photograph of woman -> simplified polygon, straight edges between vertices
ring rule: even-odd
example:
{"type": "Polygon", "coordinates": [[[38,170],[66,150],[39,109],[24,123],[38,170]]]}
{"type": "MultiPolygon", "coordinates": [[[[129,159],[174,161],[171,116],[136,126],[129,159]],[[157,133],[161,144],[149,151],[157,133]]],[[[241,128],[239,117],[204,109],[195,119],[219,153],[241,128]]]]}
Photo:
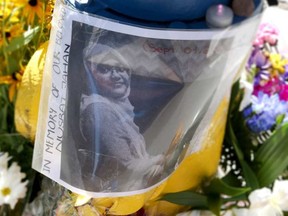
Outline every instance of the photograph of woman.
{"type": "MultiPolygon", "coordinates": [[[[163,127],[153,123],[162,123],[156,120],[169,103],[183,88],[183,84],[170,78],[165,72],[171,74],[172,69],[162,62],[165,61],[142,48],[147,39],[136,36],[105,30],[74,21],[71,42],[68,69],[68,78],[64,127],[62,142],[60,179],[67,184],[85,191],[98,193],[135,192],[155,186],[172,173],[182,150],[182,130],[179,137],[178,122],[165,139],[165,143],[153,141],[153,137],[166,126],[163,120],[163,127]],[[155,130],[154,135],[148,136],[147,131],[155,130]],[[152,76],[162,74],[166,76],[152,76]],[[150,129],[153,124],[155,129],[150,129]],[[180,147],[175,151],[176,146],[180,147]]],[[[166,61],[172,64],[177,61],[170,58],[166,61]]],[[[169,44],[169,41],[159,41],[159,44],[169,44]]]]}
{"type": "Polygon", "coordinates": [[[128,62],[114,49],[106,45],[95,43],[87,46],[84,50],[83,57],[86,79],[86,85],[91,93],[81,95],[80,116],[80,130],[84,141],[78,151],[85,158],[81,166],[82,176],[85,176],[86,188],[92,188],[98,187],[113,190],[117,189],[123,191],[137,190],[145,188],[155,180],[159,181],[164,163],[164,156],[160,154],[154,156],[147,154],[145,141],[139,130],[138,126],[134,122],[134,116],[133,107],[128,98],[130,91],[130,86],[131,68],[128,62]]]}

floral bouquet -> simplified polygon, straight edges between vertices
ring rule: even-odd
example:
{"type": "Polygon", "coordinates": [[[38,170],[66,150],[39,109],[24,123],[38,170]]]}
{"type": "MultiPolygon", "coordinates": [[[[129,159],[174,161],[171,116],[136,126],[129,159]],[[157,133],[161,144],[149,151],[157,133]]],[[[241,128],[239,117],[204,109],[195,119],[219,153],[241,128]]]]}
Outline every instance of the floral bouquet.
{"type": "Polygon", "coordinates": [[[232,89],[228,120],[226,127],[226,131],[219,168],[218,176],[212,179],[209,183],[205,182],[197,194],[190,191],[172,194],[167,194],[164,198],[175,203],[191,206],[194,211],[180,214],[181,216],[188,215],[233,215],[258,216],[288,215],[288,182],[287,175],[288,159],[287,155],[288,151],[288,123],[288,56],[281,44],[281,29],[265,19],[259,27],[250,55],[242,72],[240,79],[236,81],[232,89]],[[200,209],[209,209],[209,211],[199,210],[200,209]]]}

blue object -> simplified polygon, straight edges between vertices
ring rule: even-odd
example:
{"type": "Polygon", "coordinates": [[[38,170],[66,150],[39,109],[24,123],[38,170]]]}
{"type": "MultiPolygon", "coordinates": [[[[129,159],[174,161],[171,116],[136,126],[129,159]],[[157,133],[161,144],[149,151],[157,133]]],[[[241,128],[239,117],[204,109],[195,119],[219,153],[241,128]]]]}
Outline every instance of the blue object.
{"type": "Polygon", "coordinates": [[[205,1],[197,0],[95,0],[95,4],[104,3],[113,10],[131,17],[143,20],[165,22],[170,21],[191,20],[199,18],[205,16],[206,11],[211,5],[216,4],[221,4],[228,5],[232,0],[203,0],[205,1]]]}
{"type": "MultiPolygon", "coordinates": [[[[75,0],[75,4],[71,4],[79,10],[83,11],[127,24],[150,27],[162,28],[185,29],[203,29],[208,28],[205,19],[206,12],[209,7],[215,4],[222,4],[227,6],[231,6],[232,0],[180,0],[107,0],[75,0]]],[[[233,24],[243,21],[246,17],[234,16],[233,24]]],[[[261,0],[254,0],[255,8],[258,8],[262,6],[261,0]]],[[[69,2],[72,0],[66,0],[69,2]]]]}

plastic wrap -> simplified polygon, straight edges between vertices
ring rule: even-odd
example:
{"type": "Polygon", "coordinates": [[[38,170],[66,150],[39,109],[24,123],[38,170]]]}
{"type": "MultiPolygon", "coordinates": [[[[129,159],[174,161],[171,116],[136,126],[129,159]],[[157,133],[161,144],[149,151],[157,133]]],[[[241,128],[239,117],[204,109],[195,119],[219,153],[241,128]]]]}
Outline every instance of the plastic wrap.
{"type": "Polygon", "coordinates": [[[95,206],[98,200],[110,214],[131,214],[146,205],[148,212],[161,211],[161,203],[155,206],[152,201],[159,198],[161,194],[195,188],[204,179],[214,174],[218,163],[226,119],[230,88],[241,64],[248,54],[260,17],[255,16],[224,30],[189,30],[155,29],[123,24],[85,13],[81,13],[62,2],[58,1],[55,8],[51,34],[44,71],[33,162],[33,168],[75,193],[94,198],[95,206]]]}

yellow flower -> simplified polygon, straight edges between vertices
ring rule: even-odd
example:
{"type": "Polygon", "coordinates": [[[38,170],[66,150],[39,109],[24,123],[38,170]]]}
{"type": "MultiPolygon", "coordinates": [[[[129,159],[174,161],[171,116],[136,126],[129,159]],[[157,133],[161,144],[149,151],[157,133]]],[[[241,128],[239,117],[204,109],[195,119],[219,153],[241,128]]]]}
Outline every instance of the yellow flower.
{"type": "Polygon", "coordinates": [[[9,100],[12,101],[14,100],[15,96],[17,90],[20,85],[22,79],[23,71],[25,70],[22,70],[16,73],[11,74],[13,75],[0,76],[0,84],[6,84],[10,85],[9,88],[9,93],[8,91],[9,96],[9,100]]]}
{"type": "Polygon", "coordinates": [[[34,21],[37,16],[40,20],[43,19],[44,15],[44,8],[43,3],[39,0],[19,0],[20,3],[20,1],[22,2],[24,7],[23,8],[23,13],[27,18],[27,23],[29,24],[33,24],[34,21]]]}
{"type": "Polygon", "coordinates": [[[10,1],[6,2],[0,2],[0,20],[5,21],[3,20],[7,21],[7,17],[10,23],[14,23],[19,22],[19,8],[20,8],[18,4],[17,4],[13,2],[10,1]]]}
{"type": "Polygon", "coordinates": [[[284,73],[285,71],[285,66],[288,62],[286,58],[285,60],[280,54],[276,53],[271,53],[269,57],[271,63],[273,68],[273,73],[275,73],[277,71],[281,73],[284,73]]]}
{"type": "Polygon", "coordinates": [[[2,35],[0,32],[0,45],[1,47],[4,43],[4,41],[6,42],[10,42],[12,39],[17,37],[21,35],[24,31],[23,27],[21,23],[17,23],[17,24],[12,25],[9,27],[5,27],[4,31],[3,31],[5,35],[2,35]]]}
{"type": "Polygon", "coordinates": [[[53,0],[48,0],[45,6],[45,27],[47,31],[50,31],[51,30],[51,26],[52,14],[54,9],[55,1],[53,0]]]}

